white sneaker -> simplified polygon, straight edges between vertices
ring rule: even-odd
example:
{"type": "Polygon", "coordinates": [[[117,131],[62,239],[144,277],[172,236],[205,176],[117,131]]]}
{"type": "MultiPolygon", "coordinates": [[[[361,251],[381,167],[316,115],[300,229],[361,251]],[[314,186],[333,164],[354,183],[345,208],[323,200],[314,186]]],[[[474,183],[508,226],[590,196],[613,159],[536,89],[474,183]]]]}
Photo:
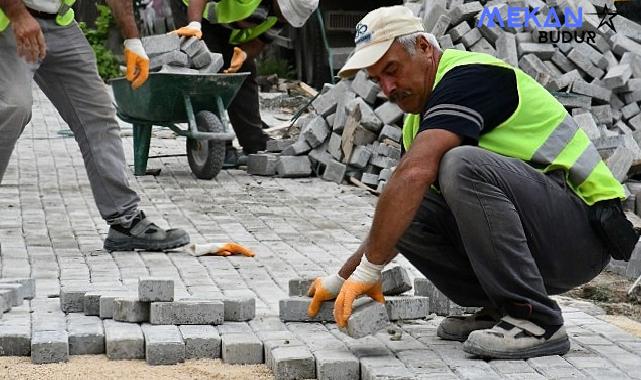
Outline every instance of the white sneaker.
{"type": "Polygon", "coordinates": [[[537,356],[556,355],[562,355],[568,352],[570,348],[570,342],[563,326],[557,329],[551,336],[547,336],[546,330],[530,321],[506,316],[491,329],[472,331],[463,346],[465,352],[486,358],[517,359],[524,359],[537,356]]]}

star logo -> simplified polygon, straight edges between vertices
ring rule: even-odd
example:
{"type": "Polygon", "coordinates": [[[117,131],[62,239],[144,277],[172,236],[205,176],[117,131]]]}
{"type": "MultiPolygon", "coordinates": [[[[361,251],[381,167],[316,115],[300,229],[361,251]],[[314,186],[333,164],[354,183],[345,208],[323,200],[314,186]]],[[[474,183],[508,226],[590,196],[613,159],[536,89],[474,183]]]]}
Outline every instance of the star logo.
{"type": "Polygon", "coordinates": [[[612,29],[616,34],[616,30],[614,25],[613,18],[617,15],[616,11],[612,11],[609,9],[607,4],[606,4],[601,12],[593,13],[587,13],[592,15],[596,15],[600,17],[600,22],[597,28],[598,29],[605,25],[612,29]]]}

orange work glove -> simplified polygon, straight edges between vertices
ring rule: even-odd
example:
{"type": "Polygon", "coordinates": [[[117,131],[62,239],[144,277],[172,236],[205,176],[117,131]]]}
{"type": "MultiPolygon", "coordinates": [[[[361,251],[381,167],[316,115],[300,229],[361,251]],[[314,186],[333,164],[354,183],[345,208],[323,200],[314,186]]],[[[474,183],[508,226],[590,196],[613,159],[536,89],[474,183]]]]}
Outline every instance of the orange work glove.
{"type": "Polygon", "coordinates": [[[255,255],[251,250],[243,246],[232,242],[227,243],[221,243],[199,244],[190,244],[187,249],[190,254],[194,256],[201,256],[211,254],[219,256],[228,256],[240,254],[249,257],[254,257],[255,255]]]}
{"type": "Polygon", "coordinates": [[[201,39],[202,37],[201,24],[200,22],[192,21],[187,25],[169,33],[175,33],[179,36],[194,37],[201,39]]]}
{"type": "Polygon", "coordinates": [[[335,299],[339,292],[345,280],[337,274],[328,276],[315,278],[308,291],[308,296],[313,298],[308,308],[308,314],[311,318],[317,315],[323,302],[335,299]]]}
{"type": "Polygon", "coordinates": [[[365,254],[363,254],[361,262],[349,278],[345,281],[335,302],[334,309],[334,317],[338,326],[342,328],[346,327],[348,319],[351,316],[353,303],[355,299],[362,295],[367,295],[377,302],[383,303],[385,302],[382,290],[381,276],[381,272],[384,266],[370,263],[367,259],[365,254]]]}
{"type": "Polygon", "coordinates": [[[149,59],[143,47],[140,39],[128,39],[124,41],[124,53],[127,69],[126,77],[132,84],[132,88],[135,90],[139,88],[147,80],[149,73],[149,59]]]}
{"type": "Polygon", "coordinates": [[[238,47],[234,47],[234,52],[230,63],[230,67],[228,69],[224,70],[224,73],[236,73],[241,67],[247,58],[247,53],[238,47]]]}

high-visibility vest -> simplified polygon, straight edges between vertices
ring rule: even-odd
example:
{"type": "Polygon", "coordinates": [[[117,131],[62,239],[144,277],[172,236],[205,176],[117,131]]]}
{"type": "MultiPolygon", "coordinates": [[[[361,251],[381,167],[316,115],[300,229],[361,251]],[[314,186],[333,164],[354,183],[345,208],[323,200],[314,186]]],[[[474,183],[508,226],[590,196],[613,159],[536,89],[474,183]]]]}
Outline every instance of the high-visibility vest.
{"type": "MultiPolygon", "coordinates": [[[[584,131],[578,126],[559,102],[537,82],[518,68],[514,68],[501,60],[486,54],[448,49],[443,52],[438,67],[433,88],[435,88],[446,73],[454,68],[466,65],[479,64],[505,67],[515,72],[519,100],[517,108],[507,120],[493,129],[480,135],[478,147],[506,156],[520,159],[530,163],[546,172],[559,169],[565,171],[567,184],[586,204],[591,205],[599,201],[625,197],[623,187],[607,167],[584,131]]],[[[404,122],[403,131],[403,143],[405,150],[409,149],[419,130],[422,115],[409,115],[404,122]]]]}
{"type": "MultiPolygon", "coordinates": [[[[72,7],[76,0],[62,0],[59,8],[56,13],[56,23],[62,26],[66,26],[72,23],[74,19],[75,15],[72,7]]],[[[9,25],[10,21],[1,8],[0,10],[0,32],[4,31],[9,25]]]]}
{"type": "MultiPolygon", "coordinates": [[[[202,18],[213,24],[229,24],[247,19],[254,14],[262,0],[222,0],[217,2],[210,1],[206,4],[202,18]]],[[[251,41],[272,28],[278,21],[277,17],[264,15],[265,20],[260,24],[247,28],[237,29],[233,29],[229,39],[230,44],[236,45],[251,41]]],[[[185,5],[189,6],[189,0],[182,0],[185,5]]]]}

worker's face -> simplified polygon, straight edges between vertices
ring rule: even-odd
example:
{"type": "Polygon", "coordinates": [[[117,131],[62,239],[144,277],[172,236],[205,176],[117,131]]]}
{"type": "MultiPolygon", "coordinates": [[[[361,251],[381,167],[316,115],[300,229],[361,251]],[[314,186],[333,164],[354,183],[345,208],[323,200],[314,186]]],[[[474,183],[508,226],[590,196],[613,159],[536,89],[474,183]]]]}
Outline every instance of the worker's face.
{"type": "Polygon", "coordinates": [[[431,95],[434,78],[438,62],[437,52],[427,40],[421,35],[417,39],[416,54],[410,55],[401,43],[394,42],[383,57],[372,66],[367,69],[370,78],[377,82],[389,100],[398,105],[404,112],[417,114],[421,113],[425,104],[431,95]]]}

